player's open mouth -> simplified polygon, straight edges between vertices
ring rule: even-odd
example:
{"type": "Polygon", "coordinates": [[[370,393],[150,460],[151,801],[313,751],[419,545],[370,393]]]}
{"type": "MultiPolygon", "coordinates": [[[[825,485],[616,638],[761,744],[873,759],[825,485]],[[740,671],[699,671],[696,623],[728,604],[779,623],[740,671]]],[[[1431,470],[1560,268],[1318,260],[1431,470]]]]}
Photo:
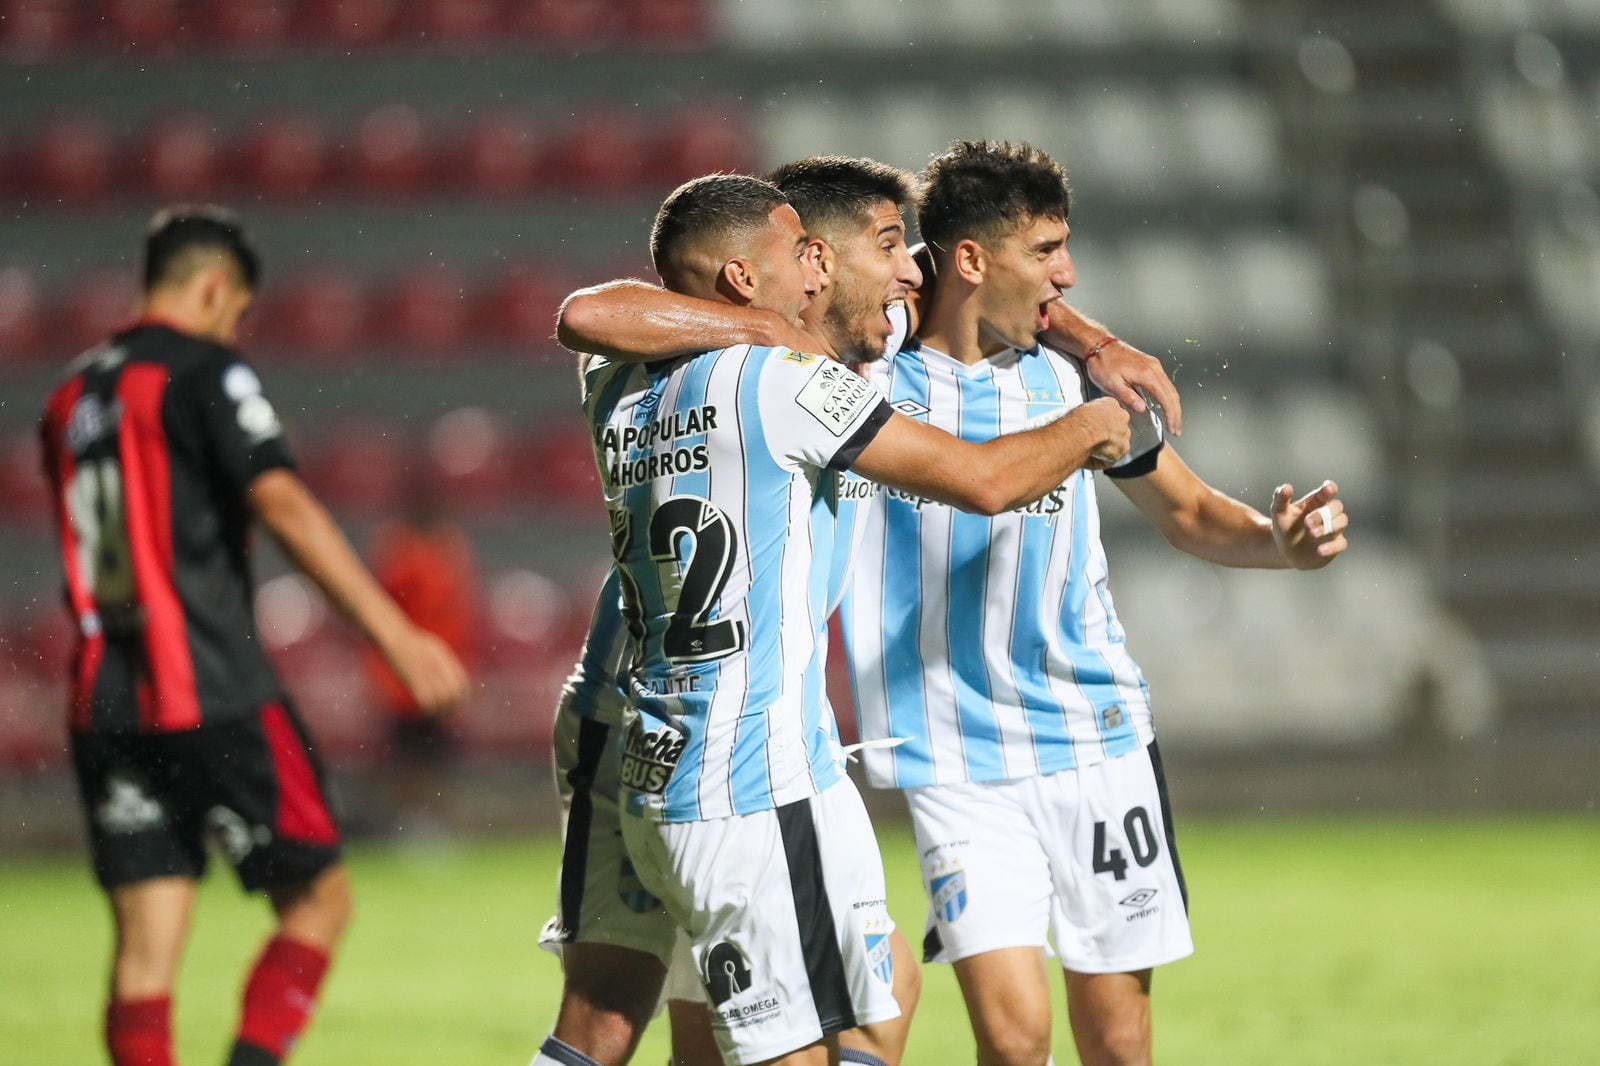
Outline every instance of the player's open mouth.
{"type": "Polygon", "coordinates": [[[1041,333],[1049,328],[1049,306],[1055,300],[1053,299],[1041,302],[1038,309],[1038,328],[1041,333]]]}
{"type": "Polygon", "coordinates": [[[907,302],[903,299],[895,299],[884,303],[884,318],[886,326],[890,335],[894,334],[895,326],[892,315],[892,311],[897,308],[904,309],[907,302]]]}

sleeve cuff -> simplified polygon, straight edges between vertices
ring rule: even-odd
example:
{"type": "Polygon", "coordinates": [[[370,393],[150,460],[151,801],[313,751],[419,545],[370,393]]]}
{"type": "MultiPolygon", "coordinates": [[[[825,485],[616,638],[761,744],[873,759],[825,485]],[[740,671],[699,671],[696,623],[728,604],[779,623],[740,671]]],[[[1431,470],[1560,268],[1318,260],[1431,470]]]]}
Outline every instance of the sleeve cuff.
{"type": "Polygon", "coordinates": [[[1165,441],[1160,441],[1152,448],[1123,465],[1105,470],[1107,476],[1116,479],[1133,479],[1147,475],[1155,470],[1160,452],[1165,448],[1165,441]]]}
{"type": "Polygon", "coordinates": [[[894,410],[885,398],[876,406],[834,456],[828,465],[828,469],[843,470],[849,469],[860,455],[892,417],[894,410]]]}

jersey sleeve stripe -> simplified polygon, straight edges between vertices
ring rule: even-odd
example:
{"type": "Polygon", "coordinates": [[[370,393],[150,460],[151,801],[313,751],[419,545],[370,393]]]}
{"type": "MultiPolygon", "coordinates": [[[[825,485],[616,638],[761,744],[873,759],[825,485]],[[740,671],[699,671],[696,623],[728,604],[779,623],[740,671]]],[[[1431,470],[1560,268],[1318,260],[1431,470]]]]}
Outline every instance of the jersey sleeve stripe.
{"type": "Polygon", "coordinates": [[[835,455],[829,464],[829,470],[844,470],[850,468],[866,448],[888,422],[894,412],[887,400],[880,400],[877,405],[835,455]]]}

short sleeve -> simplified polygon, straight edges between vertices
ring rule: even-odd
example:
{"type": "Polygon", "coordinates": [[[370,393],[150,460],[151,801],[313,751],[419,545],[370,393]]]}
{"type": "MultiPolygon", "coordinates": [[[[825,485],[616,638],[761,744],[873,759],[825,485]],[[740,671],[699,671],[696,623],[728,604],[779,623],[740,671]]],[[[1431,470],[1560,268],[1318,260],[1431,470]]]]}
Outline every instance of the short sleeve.
{"type": "Polygon", "coordinates": [[[848,469],[891,417],[892,409],[877,386],[838,361],[779,348],[771,350],[762,367],[760,397],[762,421],[770,452],[798,463],[821,468],[848,469]]]}
{"type": "Polygon", "coordinates": [[[212,465],[228,490],[241,496],[257,476],[272,469],[291,468],[295,465],[275,409],[264,394],[261,381],[252,367],[232,352],[205,361],[199,369],[191,391],[193,410],[185,413],[194,416],[212,465]]]}

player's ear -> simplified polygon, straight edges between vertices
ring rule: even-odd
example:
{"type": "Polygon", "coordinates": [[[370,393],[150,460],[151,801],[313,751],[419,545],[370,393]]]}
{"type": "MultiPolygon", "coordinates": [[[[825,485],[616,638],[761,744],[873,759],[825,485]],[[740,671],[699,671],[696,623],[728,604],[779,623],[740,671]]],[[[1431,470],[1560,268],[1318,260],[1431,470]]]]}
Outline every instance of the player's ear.
{"type": "Polygon", "coordinates": [[[988,265],[986,251],[979,243],[969,239],[963,239],[957,243],[950,260],[953,275],[974,284],[981,284],[988,265]]]}
{"type": "Polygon", "coordinates": [[[733,258],[724,263],[717,279],[717,290],[726,298],[740,305],[747,305],[753,301],[758,285],[756,266],[752,261],[740,258],[733,258]]]}

